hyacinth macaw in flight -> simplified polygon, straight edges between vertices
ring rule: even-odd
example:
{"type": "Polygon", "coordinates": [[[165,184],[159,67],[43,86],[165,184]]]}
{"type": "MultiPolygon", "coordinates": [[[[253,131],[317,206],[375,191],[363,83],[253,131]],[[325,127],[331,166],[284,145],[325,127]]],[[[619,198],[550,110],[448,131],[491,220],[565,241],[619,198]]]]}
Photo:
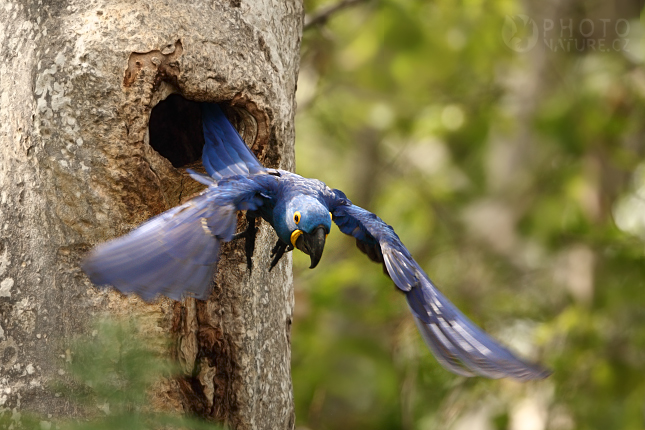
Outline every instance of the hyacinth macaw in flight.
{"type": "Polygon", "coordinates": [[[202,193],[185,203],[152,218],[128,234],[97,246],[84,261],[83,268],[93,283],[100,286],[111,285],[123,293],[136,293],[148,302],[161,294],[176,300],[188,297],[204,300],[208,298],[219,255],[220,244],[238,237],[246,237],[247,264],[250,270],[255,238],[255,218],[261,217],[273,227],[279,239],[272,253],[271,270],[285,253],[296,248],[310,256],[312,268],[316,267],[323,253],[325,242],[333,221],[342,232],[355,238],[359,249],[372,260],[382,264],[390,278],[405,295],[415,322],[426,344],[444,367],[458,375],[494,378],[510,377],[519,380],[542,379],[550,374],[546,369],[518,358],[468,319],[440,292],[414,259],[391,227],[374,214],[353,204],[341,191],[330,188],[318,180],[304,178],[291,172],[263,167],[240,137],[217,104],[204,103],[202,109],[203,129],[205,140],[202,161],[210,177],[190,171],[192,178],[208,186],[202,193]],[[237,211],[247,210],[248,229],[236,235],[237,211]]]}

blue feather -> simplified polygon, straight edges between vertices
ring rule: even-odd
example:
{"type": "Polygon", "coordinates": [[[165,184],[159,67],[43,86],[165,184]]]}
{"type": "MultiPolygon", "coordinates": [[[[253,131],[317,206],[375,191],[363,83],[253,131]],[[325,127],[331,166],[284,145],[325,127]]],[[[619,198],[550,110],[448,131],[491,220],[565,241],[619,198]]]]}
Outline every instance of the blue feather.
{"type": "Polygon", "coordinates": [[[450,302],[435,286],[412,257],[391,227],[373,214],[359,207],[344,203],[333,211],[335,222],[343,233],[351,235],[368,245],[378,243],[387,272],[397,287],[404,292],[416,323],[425,342],[443,366],[460,375],[469,376],[477,375],[493,378],[512,377],[519,380],[541,379],[546,377],[551,373],[540,366],[520,359],[493,339],[473,323],[450,302]]]}
{"type": "Polygon", "coordinates": [[[202,119],[205,144],[202,156],[202,162],[209,175],[216,180],[229,176],[254,174],[265,170],[227,119],[219,105],[212,103],[202,103],[202,119]]]}
{"type": "Polygon", "coordinates": [[[100,245],[93,250],[83,263],[83,268],[94,284],[101,286],[106,285],[114,286],[124,293],[137,293],[146,301],[152,300],[159,294],[164,294],[173,299],[179,300],[185,296],[192,296],[203,299],[210,294],[208,287],[214,272],[219,253],[220,240],[204,230],[200,221],[205,216],[208,209],[206,205],[206,196],[202,196],[151,219],[129,234],[100,245]]]}
{"type": "Polygon", "coordinates": [[[244,177],[210,186],[207,190],[192,200],[150,219],[129,234],[97,246],[84,260],[82,267],[94,284],[101,286],[112,285],[124,293],[136,293],[147,301],[155,299],[157,295],[165,295],[176,300],[189,296],[204,300],[210,295],[210,286],[219,256],[219,249],[222,242],[232,240],[237,222],[237,211],[243,208],[258,209],[264,202],[256,196],[261,191],[266,192],[266,180],[257,181],[244,177]]]}

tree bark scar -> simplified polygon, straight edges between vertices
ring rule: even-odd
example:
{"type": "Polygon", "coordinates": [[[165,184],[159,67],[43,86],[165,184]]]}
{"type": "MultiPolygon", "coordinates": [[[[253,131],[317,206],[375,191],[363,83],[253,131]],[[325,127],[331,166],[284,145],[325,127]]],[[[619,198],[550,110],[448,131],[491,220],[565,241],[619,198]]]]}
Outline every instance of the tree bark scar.
{"type": "Polygon", "coordinates": [[[183,45],[179,39],[173,44],[168,45],[160,50],[154,50],[143,53],[132,52],[128,60],[128,66],[124,75],[123,86],[128,89],[136,80],[142,70],[149,70],[155,74],[153,87],[153,91],[157,90],[162,81],[169,82],[176,86],[177,79],[180,70],[178,61],[183,52],[183,45]]]}
{"type": "MultiPolygon", "coordinates": [[[[180,362],[192,364],[192,369],[184,369],[185,374],[178,379],[184,404],[191,413],[236,427],[238,406],[233,383],[238,370],[235,362],[234,343],[230,333],[224,331],[224,313],[218,312],[213,316],[213,309],[231,309],[218,303],[214,306],[205,301],[189,299],[184,302],[176,302],[173,311],[173,330],[176,334],[179,342],[176,349],[176,357],[180,362]],[[187,347],[183,339],[196,335],[196,341],[187,347]],[[190,310],[194,305],[194,311],[190,310]]],[[[223,297],[224,292],[217,283],[211,299],[229,301],[230,297],[223,297]]]]}

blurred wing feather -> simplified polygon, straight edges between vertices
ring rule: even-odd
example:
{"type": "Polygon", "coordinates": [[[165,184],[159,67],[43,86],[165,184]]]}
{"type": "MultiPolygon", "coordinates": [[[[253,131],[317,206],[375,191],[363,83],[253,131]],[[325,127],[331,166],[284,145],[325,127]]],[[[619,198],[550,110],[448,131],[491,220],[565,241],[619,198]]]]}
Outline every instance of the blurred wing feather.
{"type": "Polygon", "coordinates": [[[110,285],[127,294],[134,292],[149,302],[161,294],[176,300],[190,296],[202,300],[207,299],[210,293],[210,286],[219,256],[220,242],[229,241],[233,237],[237,222],[237,211],[242,207],[253,210],[258,208],[263,202],[255,195],[266,191],[262,186],[248,178],[239,177],[226,181],[225,186],[211,185],[204,193],[181,205],[152,218],[128,234],[99,245],[91,251],[84,261],[82,267],[93,283],[100,286],[110,285]]]}

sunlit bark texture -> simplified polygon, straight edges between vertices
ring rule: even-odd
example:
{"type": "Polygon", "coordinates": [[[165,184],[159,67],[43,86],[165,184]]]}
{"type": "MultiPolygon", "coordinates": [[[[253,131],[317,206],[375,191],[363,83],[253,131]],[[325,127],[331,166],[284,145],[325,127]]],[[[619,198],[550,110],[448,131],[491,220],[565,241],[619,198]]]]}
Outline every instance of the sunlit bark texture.
{"type": "Polygon", "coordinates": [[[269,167],[294,168],[294,101],[302,23],[301,1],[240,0],[183,2],[177,1],[98,1],[40,2],[24,0],[0,3],[0,92],[0,409],[29,410],[53,416],[74,416],[76,410],[51,388],[50,382],[62,376],[68,339],[86,330],[88,321],[98,315],[145,315],[146,332],[172,332],[177,345],[173,354],[187,376],[164,384],[154,396],[155,408],[184,411],[227,422],[236,429],[288,429],[293,427],[289,336],[293,302],[290,258],[285,258],[270,274],[267,269],[274,234],[264,222],[260,226],[252,273],[246,270],[242,242],[225,245],[212,297],[208,302],[159,300],[149,305],[136,298],[95,289],[79,268],[79,261],[91,246],[129,231],[140,222],[181,202],[201,189],[185,173],[185,166],[198,166],[201,153],[199,101],[225,102],[226,112],[260,160],[269,167]]]}

